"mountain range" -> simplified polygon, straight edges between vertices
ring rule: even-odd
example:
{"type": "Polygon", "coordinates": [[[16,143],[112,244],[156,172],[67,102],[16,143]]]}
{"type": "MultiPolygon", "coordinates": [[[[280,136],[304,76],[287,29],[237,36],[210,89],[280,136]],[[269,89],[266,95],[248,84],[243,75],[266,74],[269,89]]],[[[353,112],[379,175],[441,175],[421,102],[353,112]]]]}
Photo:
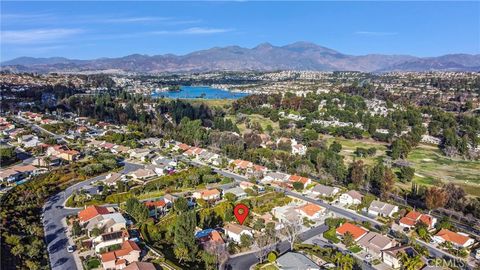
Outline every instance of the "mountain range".
{"type": "Polygon", "coordinates": [[[1,69],[19,72],[37,72],[41,73],[50,72],[124,72],[147,73],[174,72],[240,71],[252,70],[261,71],[288,70],[341,71],[381,72],[398,71],[480,71],[480,54],[452,54],[435,57],[418,57],[407,55],[368,54],[359,56],[344,54],[335,50],[307,42],[297,42],[283,46],[275,46],[268,43],[263,43],[251,49],[237,46],[219,47],[197,51],[184,55],[178,55],[168,54],[151,56],[147,55],[135,54],[117,58],[101,58],[90,60],[78,60],[59,57],[44,58],[22,57],[6,61],[1,63],[1,69]]]}

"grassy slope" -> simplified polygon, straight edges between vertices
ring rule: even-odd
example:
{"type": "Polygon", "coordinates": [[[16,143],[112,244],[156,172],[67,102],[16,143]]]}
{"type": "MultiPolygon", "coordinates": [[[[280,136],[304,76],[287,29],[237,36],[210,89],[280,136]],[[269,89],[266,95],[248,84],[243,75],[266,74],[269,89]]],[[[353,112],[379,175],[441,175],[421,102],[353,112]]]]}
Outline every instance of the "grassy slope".
{"type": "MultiPolygon", "coordinates": [[[[480,196],[480,161],[472,161],[453,159],[444,156],[439,149],[433,146],[421,145],[410,153],[408,159],[412,164],[416,171],[416,175],[413,180],[419,184],[428,185],[437,185],[448,182],[452,182],[463,187],[468,194],[475,196],[480,196]]],[[[371,140],[351,140],[340,138],[326,137],[329,142],[336,140],[342,144],[343,148],[341,154],[345,156],[345,161],[348,163],[352,161],[355,156],[353,153],[357,147],[365,147],[363,148],[373,147],[377,147],[377,156],[363,159],[366,164],[374,164],[376,159],[382,156],[386,155],[387,145],[382,143],[371,140]]],[[[411,184],[405,184],[397,183],[401,188],[409,188],[411,184]]]]}

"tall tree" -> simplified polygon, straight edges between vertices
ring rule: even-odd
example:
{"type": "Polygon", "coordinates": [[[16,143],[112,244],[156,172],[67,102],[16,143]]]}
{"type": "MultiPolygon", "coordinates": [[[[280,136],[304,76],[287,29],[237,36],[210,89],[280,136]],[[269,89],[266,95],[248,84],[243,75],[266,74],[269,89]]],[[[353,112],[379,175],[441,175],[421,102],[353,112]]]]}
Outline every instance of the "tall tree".
{"type": "Polygon", "coordinates": [[[194,233],[196,226],[196,216],[194,211],[187,211],[178,215],[174,226],[174,251],[175,255],[179,261],[193,261],[195,258],[198,248],[198,247],[195,241],[194,233]]]}

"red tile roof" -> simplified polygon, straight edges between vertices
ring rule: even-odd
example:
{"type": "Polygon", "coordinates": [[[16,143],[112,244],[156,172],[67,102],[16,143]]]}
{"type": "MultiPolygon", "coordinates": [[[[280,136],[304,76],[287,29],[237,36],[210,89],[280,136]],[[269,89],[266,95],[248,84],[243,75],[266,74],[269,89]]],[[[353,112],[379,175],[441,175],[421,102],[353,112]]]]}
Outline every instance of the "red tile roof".
{"type": "Polygon", "coordinates": [[[368,232],[368,231],[360,227],[350,223],[346,222],[336,229],[336,232],[341,235],[343,236],[344,234],[348,232],[352,235],[355,240],[357,240],[362,236],[368,232]]]}
{"type": "Polygon", "coordinates": [[[163,200],[159,200],[157,201],[150,201],[144,202],[145,206],[150,207],[148,208],[153,207],[162,207],[166,206],[166,202],[163,200]]]}
{"type": "Polygon", "coordinates": [[[109,214],[110,213],[106,207],[104,207],[93,205],[94,206],[90,206],[83,210],[78,213],[78,215],[79,219],[83,222],[85,222],[99,215],[109,214]]]}
{"type": "Polygon", "coordinates": [[[459,234],[455,232],[453,232],[447,229],[442,229],[435,235],[442,238],[446,241],[454,243],[458,245],[462,245],[463,246],[470,238],[464,235],[459,234]]]}
{"type": "Polygon", "coordinates": [[[299,176],[297,175],[292,175],[289,177],[289,181],[292,182],[300,182],[304,184],[305,185],[309,180],[308,178],[299,176]]]}

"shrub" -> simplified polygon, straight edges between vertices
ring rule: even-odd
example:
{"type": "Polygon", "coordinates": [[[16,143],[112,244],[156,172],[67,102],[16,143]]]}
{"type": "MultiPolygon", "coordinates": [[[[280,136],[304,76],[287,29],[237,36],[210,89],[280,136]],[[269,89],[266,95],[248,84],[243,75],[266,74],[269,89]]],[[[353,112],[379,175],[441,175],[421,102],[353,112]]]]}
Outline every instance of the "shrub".
{"type": "Polygon", "coordinates": [[[277,257],[276,253],[272,251],[272,252],[269,253],[267,257],[268,261],[272,263],[276,261],[277,257]]]}

